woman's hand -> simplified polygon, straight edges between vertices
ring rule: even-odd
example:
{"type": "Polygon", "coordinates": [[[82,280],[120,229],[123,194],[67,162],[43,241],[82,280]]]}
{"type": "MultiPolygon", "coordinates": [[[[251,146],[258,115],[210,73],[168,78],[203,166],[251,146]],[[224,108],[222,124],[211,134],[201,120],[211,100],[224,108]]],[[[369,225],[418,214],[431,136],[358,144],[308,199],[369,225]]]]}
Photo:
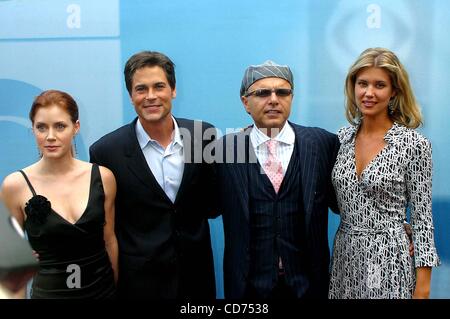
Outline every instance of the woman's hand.
{"type": "Polygon", "coordinates": [[[430,290],[431,276],[431,267],[419,267],[417,268],[416,269],[416,287],[413,295],[413,299],[429,299],[430,290]]]}

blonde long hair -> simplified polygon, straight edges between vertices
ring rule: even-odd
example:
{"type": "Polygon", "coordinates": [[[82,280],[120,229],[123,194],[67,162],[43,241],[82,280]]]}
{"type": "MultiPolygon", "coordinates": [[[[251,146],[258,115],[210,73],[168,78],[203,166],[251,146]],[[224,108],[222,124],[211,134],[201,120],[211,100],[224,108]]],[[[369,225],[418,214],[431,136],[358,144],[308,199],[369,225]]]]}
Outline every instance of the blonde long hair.
{"type": "Polygon", "coordinates": [[[368,48],[360,54],[358,58],[350,68],[345,81],[346,113],[346,118],[350,123],[355,125],[359,122],[361,115],[356,103],[355,92],[355,84],[356,78],[360,70],[367,67],[377,67],[386,70],[391,80],[393,88],[396,93],[392,100],[393,103],[392,112],[389,113],[389,117],[394,121],[399,123],[409,128],[416,128],[422,125],[422,115],[413,93],[410,83],[408,74],[396,55],[390,50],[383,48],[368,48]]]}

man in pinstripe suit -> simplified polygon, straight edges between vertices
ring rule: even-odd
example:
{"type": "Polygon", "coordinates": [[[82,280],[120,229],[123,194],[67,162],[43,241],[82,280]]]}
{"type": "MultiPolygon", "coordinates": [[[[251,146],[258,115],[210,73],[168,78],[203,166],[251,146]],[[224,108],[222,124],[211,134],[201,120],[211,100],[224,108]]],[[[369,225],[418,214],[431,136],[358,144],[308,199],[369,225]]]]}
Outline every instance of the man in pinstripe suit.
{"type": "Polygon", "coordinates": [[[240,94],[243,105],[254,121],[254,125],[239,133],[226,135],[218,141],[216,152],[222,156],[217,165],[221,210],[223,218],[225,241],[224,272],[225,298],[327,298],[329,275],[329,257],[327,221],[329,207],[336,211],[336,201],[330,177],[339,146],[338,137],[322,129],[299,126],[288,121],[293,97],[293,77],[290,68],[268,61],[263,64],[248,67],[243,78],[240,94]]]}

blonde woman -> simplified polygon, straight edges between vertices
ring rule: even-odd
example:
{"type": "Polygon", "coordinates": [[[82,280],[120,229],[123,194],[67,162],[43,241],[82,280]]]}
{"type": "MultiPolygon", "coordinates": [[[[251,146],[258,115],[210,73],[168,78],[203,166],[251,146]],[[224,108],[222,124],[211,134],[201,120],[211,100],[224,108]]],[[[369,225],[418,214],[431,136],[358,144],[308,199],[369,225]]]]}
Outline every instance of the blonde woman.
{"type": "Polygon", "coordinates": [[[439,258],[435,249],[431,206],[432,168],[431,145],[428,139],[414,129],[422,124],[421,113],[414,97],[406,70],[393,52],[382,48],[371,48],[363,51],[350,69],[346,79],[346,116],[351,125],[341,129],[338,133],[341,145],[332,174],[332,178],[341,214],[341,221],[334,241],[329,298],[428,298],[430,293],[431,267],[439,265],[439,258]],[[414,257],[409,254],[409,241],[402,225],[406,217],[408,207],[413,231],[414,257]]]}

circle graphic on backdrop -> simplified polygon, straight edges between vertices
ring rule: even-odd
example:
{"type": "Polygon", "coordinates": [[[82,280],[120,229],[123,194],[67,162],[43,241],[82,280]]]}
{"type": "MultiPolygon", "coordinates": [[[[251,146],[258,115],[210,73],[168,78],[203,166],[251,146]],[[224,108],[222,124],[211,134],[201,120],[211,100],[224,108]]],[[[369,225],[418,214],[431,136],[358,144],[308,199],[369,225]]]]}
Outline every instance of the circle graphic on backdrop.
{"type": "Polygon", "coordinates": [[[378,4],[352,5],[340,1],[339,7],[334,10],[326,27],[326,46],[334,63],[344,74],[364,49],[371,47],[385,47],[392,50],[401,56],[408,56],[412,49],[416,32],[417,25],[410,8],[403,0],[389,5],[383,5],[381,1],[378,4]]]}
{"type": "Polygon", "coordinates": [[[31,124],[28,118],[28,114],[33,100],[42,90],[30,84],[20,81],[8,79],[0,79],[0,99],[1,103],[0,114],[0,134],[2,137],[0,141],[0,148],[2,155],[0,161],[0,176],[1,180],[13,171],[23,168],[38,160],[38,152],[31,129],[31,124]]]}

